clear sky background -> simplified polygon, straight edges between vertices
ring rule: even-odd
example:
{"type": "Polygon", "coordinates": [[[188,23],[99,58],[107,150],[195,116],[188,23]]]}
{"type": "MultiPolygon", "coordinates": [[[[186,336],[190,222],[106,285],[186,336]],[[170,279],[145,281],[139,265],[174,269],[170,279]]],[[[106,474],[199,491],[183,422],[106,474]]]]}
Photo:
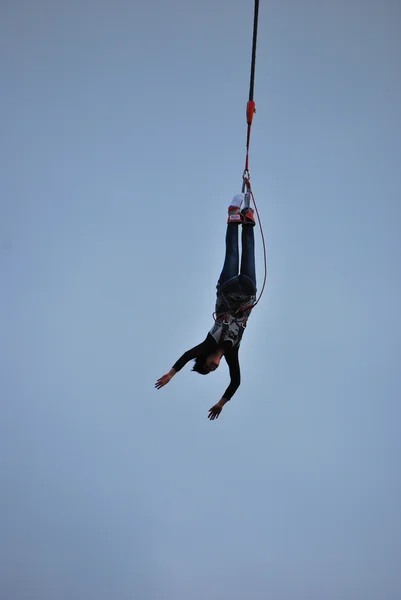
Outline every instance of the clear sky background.
{"type": "MultiPolygon", "coordinates": [[[[164,390],[156,391],[153,384],[186,349],[203,340],[212,323],[216,281],[223,261],[226,209],[232,195],[240,191],[244,154],[253,11],[252,0],[152,1],[72,0],[68,2],[3,0],[0,11],[1,123],[0,154],[0,389],[1,399],[0,596],[5,600],[396,600],[401,597],[401,282],[401,6],[399,0],[261,0],[251,164],[252,180],[267,237],[269,274],[266,294],[251,318],[241,349],[242,385],[217,422],[208,422],[207,413],[229,383],[226,365],[207,378],[191,373],[189,364],[164,390]]],[[[259,283],[263,276],[260,238],[257,230],[259,283]]]]}

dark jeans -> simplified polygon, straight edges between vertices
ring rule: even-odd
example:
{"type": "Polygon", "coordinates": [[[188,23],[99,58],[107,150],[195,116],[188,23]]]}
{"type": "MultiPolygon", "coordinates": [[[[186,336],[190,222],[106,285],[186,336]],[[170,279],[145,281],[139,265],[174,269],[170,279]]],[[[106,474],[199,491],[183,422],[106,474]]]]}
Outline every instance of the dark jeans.
{"type": "Polygon", "coordinates": [[[251,224],[242,226],[242,247],[241,266],[239,270],[239,256],[238,233],[239,225],[236,223],[228,223],[226,235],[226,251],[224,265],[218,281],[218,289],[227,291],[232,287],[237,287],[239,283],[241,289],[248,294],[252,294],[256,293],[255,246],[254,239],[254,228],[251,224]]]}

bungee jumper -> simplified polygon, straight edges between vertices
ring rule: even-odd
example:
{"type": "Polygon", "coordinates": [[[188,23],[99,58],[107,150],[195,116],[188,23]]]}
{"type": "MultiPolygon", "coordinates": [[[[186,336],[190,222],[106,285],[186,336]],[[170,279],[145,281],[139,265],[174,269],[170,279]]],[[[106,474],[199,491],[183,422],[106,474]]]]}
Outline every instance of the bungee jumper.
{"type": "Polygon", "coordinates": [[[254,228],[254,211],[248,204],[250,195],[242,193],[234,197],[228,209],[226,237],[226,250],[224,264],[217,285],[217,294],[215,312],[215,323],[203,342],[184,353],[167,373],[157,380],[155,386],[158,390],[165,385],[191,360],[196,360],[192,371],[205,375],[216,370],[219,366],[223,355],[229,368],[231,381],[219,402],[209,409],[208,418],[213,420],[219,416],[224,406],[236,392],[240,384],[240,369],[238,352],[247,321],[256,301],[256,282],[254,228]],[[239,228],[242,224],[242,252],[241,263],[239,257],[239,228]],[[240,210],[244,201],[246,206],[240,210]]]}
{"type": "Polygon", "coordinates": [[[155,385],[156,389],[161,389],[191,360],[195,361],[192,371],[204,375],[211,373],[218,368],[223,356],[229,368],[230,383],[219,401],[209,409],[208,418],[213,421],[218,418],[225,404],[230,401],[240,385],[241,381],[239,359],[239,349],[249,316],[263,294],[267,275],[265,242],[262,227],[261,232],[264,254],[265,271],[263,285],[258,299],[256,299],[257,288],[256,279],[254,230],[255,224],[255,210],[260,223],[258,210],[250,183],[249,158],[250,137],[252,121],[255,112],[254,87],[259,0],[255,0],[251,72],[249,98],[246,111],[247,125],[246,159],[241,193],[234,196],[229,206],[225,242],[225,257],[223,267],[217,283],[216,303],[214,317],[215,321],[204,341],[184,353],[175,363],[168,373],[159,378],[155,385]],[[242,245],[241,261],[239,253],[239,229],[240,225],[242,229],[241,241],[242,245]],[[252,200],[256,210],[250,206],[252,200]]]}

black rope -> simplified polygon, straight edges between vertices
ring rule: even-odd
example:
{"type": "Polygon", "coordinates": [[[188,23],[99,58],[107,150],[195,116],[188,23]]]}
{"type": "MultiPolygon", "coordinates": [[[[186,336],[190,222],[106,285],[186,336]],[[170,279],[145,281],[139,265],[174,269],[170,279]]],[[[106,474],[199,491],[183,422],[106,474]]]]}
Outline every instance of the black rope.
{"type": "Polygon", "coordinates": [[[254,91],[256,58],[256,56],[258,25],[259,9],[259,0],[255,0],[254,9],[253,37],[252,46],[251,72],[250,77],[249,100],[247,104],[247,108],[246,115],[248,127],[247,128],[246,155],[246,160],[243,178],[242,192],[250,192],[248,159],[249,155],[250,138],[252,121],[255,112],[254,91]]]}
{"type": "Polygon", "coordinates": [[[249,101],[253,101],[254,97],[254,86],[255,76],[256,54],[257,38],[258,26],[259,4],[259,0],[255,0],[254,15],[253,35],[252,52],[251,71],[250,84],[249,97],[249,101]]]}

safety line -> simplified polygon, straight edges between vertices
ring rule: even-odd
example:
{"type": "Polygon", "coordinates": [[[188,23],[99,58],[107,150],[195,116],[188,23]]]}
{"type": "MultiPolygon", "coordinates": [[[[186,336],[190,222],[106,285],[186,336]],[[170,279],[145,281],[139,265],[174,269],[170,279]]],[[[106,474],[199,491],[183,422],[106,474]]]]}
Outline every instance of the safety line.
{"type": "Polygon", "coordinates": [[[259,212],[251,186],[250,180],[249,161],[249,156],[251,129],[253,118],[256,111],[256,105],[254,101],[255,70],[256,66],[256,54],[259,13],[259,0],[255,0],[254,11],[252,50],[251,67],[249,97],[246,110],[247,130],[246,153],[245,167],[243,175],[243,182],[242,191],[250,194],[254,205],[261,233],[263,249],[264,263],[264,278],[262,288],[258,298],[253,306],[257,305],[263,294],[266,285],[267,275],[267,256],[265,238],[262,224],[259,212]]]}

